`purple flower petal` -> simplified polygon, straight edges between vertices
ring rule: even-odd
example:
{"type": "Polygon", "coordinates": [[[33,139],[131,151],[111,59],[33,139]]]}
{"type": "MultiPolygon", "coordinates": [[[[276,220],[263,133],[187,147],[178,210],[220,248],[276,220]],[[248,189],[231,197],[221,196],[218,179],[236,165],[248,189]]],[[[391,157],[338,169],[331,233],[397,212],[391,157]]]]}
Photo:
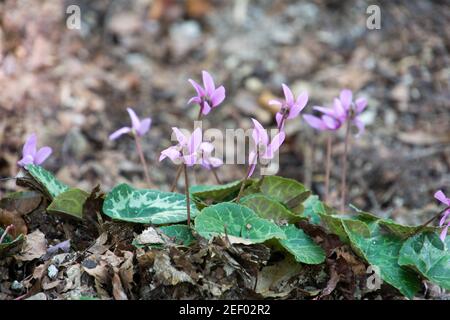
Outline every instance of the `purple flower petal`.
{"type": "Polygon", "coordinates": [[[283,93],[284,91],[285,98],[287,105],[292,106],[290,105],[294,104],[294,97],[292,92],[287,85],[283,84],[282,83],[283,93]]]}
{"type": "Polygon", "coordinates": [[[450,199],[446,197],[442,190],[438,190],[434,195],[434,199],[435,198],[444,204],[448,206],[450,205],[450,199]]]}
{"type": "Polygon", "coordinates": [[[35,133],[32,133],[27,139],[23,147],[23,155],[24,157],[28,155],[32,156],[33,157],[35,156],[37,147],[37,137],[35,133]]]}
{"type": "Polygon", "coordinates": [[[151,118],[144,118],[140,123],[140,125],[138,129],[136,130],[138,135],[141,136],[145,135],[146,131],[147,133],[150,128],[152,120],[151,119],[151,118]]]}
{"type": "Polygon", "coordinates": [[[269,141],[267,132],[266,131],[262,125],[255,119],[252,118],[255,128],[252,133],[253,140],[254,140],[256,145],[260,144],[267,145],[269,141]]]}
{"type": "Polygon", "coordinates": [[[39,149],[34,158],[34,162],[36,165],[40,165],[41,164],[51,155],[52,151],[52,150],[50,147],[46,146],[39,149]]]}
{"type": "Polygon", "coordinates": [[[210,99],[211,99],[211,103],[213,108],[217,106],[224,101],[226,95],[225,92],[225,88],[222,86],[218,87],[211,96],[210,99]]]}
{"type": "Polygon", "coordinates": [[[202,109],[202,113],[203,115],[207,115],[211,110],[211,108],[207,101],[204,101],[202,109]]]}
{"type": "Polygon", "coordinates": [[[201,103],[201,99],[197,96],[195,96],[189,99],[187,104],[189,104],[194,103],[199,104],[201,103]]]}
{"type": "Polygon", "coordinates": [[[356,137],[358,137],[364,133],[365,129],[365,125],[359,118],[355,118],[353,121],[353,122],[358,129],[358,133],[357,133],[356,137]]]}
{"type": "Polygon", "coordinates": [[[178,142],[181,146],[187,145],[188,144],[188,140],[186,136],[177,128],[176,127],[172,127],[173,132],[176,136],[176,138],[178,142]]]}
{"type": "Polygon", "coordinates": [[[181,155],[179,150],[176,146],[172,146],[162,151],[159,160],[160,162],[166,158],[169,158],[172,162],[177,163],[175,162],[181,158],[181,155]]]}
{"type": "Polygon", "coordinates": [[[273,105],[282,106],[282,102],[272,99],[274,100],[269,100],[268,103],[269,105],[273,105]]]}
{"type": "Polygon", "coordinates": [[[328,115],[332,117],[336,117],[335,112],[333,109],[319,106],[314,106],[313,109],[322,113],[326,115],[328,115]]]}
{"type": "Polygon", "coordinates": [[[189,141],[189,151],[191,155],[197,152],[202,142],[202,132],[201,128],[196,128],[192,134],[189,141]]]}
{"type": "Polygon", "coordinates": [[[249,173],[248,172],[247,178],[250,178],[253,174],[256,167],[256,164],[252,164],[250,168],[249,173]]]}
{"type": "Polygon", "coordinates": [[[140,121],[133,109],[129,108],[127,108],[127,110],[131,119],[132,123],[132,128],[136,131],[138,131],[140,127],[140,121]]]}
{"type": "Polygon", "coordinates": [[[347,112],[339,99],[335,98],[334,101],[333,108],[335,112],[335,116],[342,122],[345,122],[347,116],[347,112]]]}
{"type": "Polygon", "coordinates": [[[340,126],[341,125],[340,122],[335,119],[334,118],[327,115],[325,115],[321,118],[323,122],[329,130],[337,130],[340,126]]]}
{"type": "Polygon", "coordinates": [[[18,165],[22,167],[24,167],[30,164],[33,164],[34,162],[34,160],[32,156],[31,155],[27,155],[24,157],[19,161],[18,160],[18,165]]]}
{"type": "Polygon", "coordinates": [[[208,154],[212,153],[214,149],[214,145],[208,142],[202,142],[200,146],[200,150],[201,150],[206,153],[208,154]]]}
{"type": "Polygon", "coordinates": [[[341,91],[340,96],[340,100],[344,109],[348,111],[352,102],[352,91],[348,89],[345,89],[341,91]]]}
{"type": "Polygon", "coordinates": [[[280,147],[284,141],[285,139],[285,133],[281,131],[273,138],[270,144],[269,144],[265,153],[261,158],[267,159],[271,159],[273,158],[275,153],[280,147]]]}
{"type": "Polygon", "coordinates": [[[213,80],[210,74],[206,71],[202,71],[202,75],[204,87],[207,95],[212,96],[215,90],[215,85],[213,80]]]}
{"type": "Polygon", "coordinates": [[[114,140],[121,136],[121,135],[126,134],[130,132],[131,132],[131,128],[127,127],[123,127],[112,133],[109,137],[110,140],[114,140]]]}
{"type": "Polygon", "coordinates": [[[198,95],[200,98],[204,96],[205,95],[205,91],[204,90],[198,83],[191,79],[187,80],[189,81],[196,91],[198,95]]]}
{"type": "Polygon", "coordinates": [[[208,157],[207,160],[211,166],[215,168],[219,167],[223,165],[223,161],[220,159],[216,157],[208,157]]]}
{"type": "Polygon", "coordinates": [[[300,113],[306,106],[308,99],[308,94],[305,92],[298,97],[298,98],[295,104],[291,107],[289,111],[289,116],[286,118],[291,119],[296,118],[300,113]]]}
{"type": "Polygon", "coordinates": [[[448,210],[446,210],[443,214],[442,218],[440,219],[439,226],[443,226],[448,217],[449,217],[450,213],[450,209],[448,210]]]}
{"type": "Polygon", "coordinates": [[[356,114],[363,112],[367,105],[367,100],[363,98],[358,98],[355,103],[356,109],[356,114]]]}
{"type": "Polygon", "coordinates": [[[320,131],[324,131],[328,129],[324,122],[319,118],[315,116],[307,114],[304,114],[303,117],[304,120],[313,128],[320,131]]]}
{"type": "Polygon", "coordinates": [[[277,127],[280,127],[278,128],[283,129],[284,125],[284,122],[282,127],[281,123],[283,120],[283,116],[279,111],[277,114],[276,112],[275,120],[276,118],[277,127]]]}

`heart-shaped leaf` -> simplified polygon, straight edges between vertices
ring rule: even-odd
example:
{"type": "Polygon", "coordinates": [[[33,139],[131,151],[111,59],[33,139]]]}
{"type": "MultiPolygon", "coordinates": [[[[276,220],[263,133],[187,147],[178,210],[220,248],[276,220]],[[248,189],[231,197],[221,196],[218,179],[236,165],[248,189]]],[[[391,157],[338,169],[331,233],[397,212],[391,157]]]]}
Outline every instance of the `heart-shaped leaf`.
{"type": "MultiPolygon", "coordinates": [[[[241,180],[235,181],[225,184],[219,185],[195,185],[190,187],[190,191],[192,195],[202,200],[213,200],[216,202],[220,202],[230,200],[236,196],[240,189],[242,182],[241,180]]],[[[246,184],[247,185],[251,183],[251,181],[247,181],[246,184]]]]}
{"type": "MultiPolygon", "coordinates": [[[[103,212],[107,215],[114,219],[137,223],[166,224],[181,222],[187,220],[186,198],[183,194],[146,189],[135,189],[126,184],[120,184],[113,189],[110,193],[108,193],[103,205],[103,212]]],[[[198,211],[193,203],[191,203],[191,217],[195,217],[198,211]]]]}
{"type": "Polygon", "coordinates": [[[190,245],[196,240],[192,234],[191,228],[186,225],[172,225],[168,226],[163,226],[158,229],[161,231],[167,236],[172,239],[176,243],[181,245],[188,246],[190,245]]]}
{"type": "Polygon", "coordinates": [[[313,241],[303,230],[299,229],[293,225],[286,226],[281,227],[285,234],[287,238],[284,240],[279,240],[280,244],[289,252],[295,257],[296,261],[307,264],[320,264],[324,262],[326,256],[324,250],[313,241]]]}
{"type": "Polygon", "coordinates": [[[89,196],[89,193],[77,188],[72,188],[62,193],[55,197],[50,205],[47,209],[48,213],[61,214],[66,215],[78,219],[83,219],[83,207],[85,203],[89,196]]]}
{"type": "Polygon", "coordinates": [[[273,238],[280,239],[285,239],[286,237],[283,231],[275,224],[265,219],[261,218],[252,210],[244,206],[233,203],[221,203],[206,208],[202,210],[195,220],[195,229],[199,235],[208,239],[218,235],[222,236],[227,235],[244,239],[254,243],[260,243],[273,238]]]}
{"type": "Polygon", "coordinates": [[[326,213],[326,209],[324,204],[320,201],[318,196],[314,195],[312,196],[311,196],[305,201],[303,203],[304,208],[303,215],[304,216],[309,218],[312,224],[320,224],[321,220],[320,213],[326,213]]]}
{"type": "Polygon", "coordinates": [[[305,218],[294,214],[287,209],[282,204],[275,200],[269,197],[262,194],[254,194],[245,197],[241,199],[240,204],[250,208],[262,218],[270,220],[278,224],[295,223],[305,218]]]}
{"type": "Polygon", "coordinates": [[[450,238],[447,238],[445,246],[441,241],[436,233],[425,232],[427,233],[422,233],[408,239],[403,245],[400,251],[399,263],[400,265],[410,267],[419,272],[424,277],[435,283],[445,289],[450,291],[450,252],[448,248],[450,247],[450,238]]]}
{"type": "Polygon", "coordinates": [[[69,187],[55,178],[53,174],[39,166],[31,164],[26,166],[27,173],[33,178],[34,181],[27,181],[27,177],[22,177],[24,183],[33,189],[37,189],[43,192],[47,195],[52,199],[65,191],[69,190],[69,187]]]}
{"type": "Polygon", "coordinates": [[[367,224],[361,221],[348,219],[342,219],[342,225],[349,238],[352,248],[363,258],[370,264],[379,268],[381,278],[385,281],[399,290],[402,294],[411,299],[416,294],[420,287],[420,281],[416,274],[412,271],[399,265],[399,255],[403,242],[402,238],[392,234],[383,233],[377,221],[367,224]]]}

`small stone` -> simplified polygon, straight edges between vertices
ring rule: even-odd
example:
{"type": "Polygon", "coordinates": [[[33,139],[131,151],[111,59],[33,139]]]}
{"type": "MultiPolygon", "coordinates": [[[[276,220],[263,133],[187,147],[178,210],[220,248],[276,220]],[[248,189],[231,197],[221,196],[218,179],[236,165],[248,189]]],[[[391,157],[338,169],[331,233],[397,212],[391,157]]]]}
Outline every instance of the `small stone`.
{"type": "Polygon", "coordinates": [[[58,274],[58,270],[55,265],[53,265],[53,264],[49,266],[47,271],[48,273],[48,277],[51,279],[55,279],[58,274]]]}
{"type": "Polygon", "coordinates": [[[23,284],[22,283],[17,281],[18,280],[14,280],[12,284],[11,285],[11,289],[15,291],[22,291],[23,287],[23,284]]]}

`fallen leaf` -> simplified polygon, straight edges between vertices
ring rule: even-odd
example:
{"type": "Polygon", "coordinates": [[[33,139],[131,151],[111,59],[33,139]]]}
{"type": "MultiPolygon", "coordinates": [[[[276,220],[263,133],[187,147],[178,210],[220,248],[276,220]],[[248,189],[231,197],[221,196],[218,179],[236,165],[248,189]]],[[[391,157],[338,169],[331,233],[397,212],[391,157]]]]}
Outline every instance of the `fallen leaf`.
{"type": "Polygon", "coordinates": [[[15,256],[16,260],[21,261],[29,261],[41,258],[47,251],[47,242],[44,234],[39,230],[37,230],[32,233],[28,234],[25,238],[25,242],[20,253],[15,256]]]}

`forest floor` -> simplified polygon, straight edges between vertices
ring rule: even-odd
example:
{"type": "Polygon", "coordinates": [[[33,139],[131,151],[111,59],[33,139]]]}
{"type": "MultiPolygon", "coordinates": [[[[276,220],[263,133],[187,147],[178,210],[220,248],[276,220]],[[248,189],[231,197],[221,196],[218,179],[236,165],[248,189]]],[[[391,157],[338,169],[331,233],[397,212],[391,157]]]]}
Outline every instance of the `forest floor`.
{"type": "MultiPolygon", "coordinates": [[[[308,106],[329,104],[342,88],[349,88],[369,101],[363,120],[367,126],[366,134],[352,141],[349,159],[349,202],[376,215],[409,224],[421,224],[439,211],[433,193],[450,185],[450,27],[450,8],[445,1],[395,1],[382,4],[381,30],[367,30],[366,1],[355,0],[277,1],[247,1],[194,0],[182,2],[157,0],[115,1],[70,1],[81,7],[83,26],[81,31],[66,29],[65,3],[61,0],[26,1],[4,0],[0,4],[0,177],[16,177],[23,142],[29,133],[37,132],[40,145],[50,145],[54,152],[45,167],[67,184],[91,191],[98,183],[105,192],[122,181],[144,188],[143,172],[131,139],[108,141],[108,135],[118,128],[129,124],[125,108],[131,105],[141,117],[153,117],[152,127],[143,144],[153,182],[163,189],[169,189],[176,173],[172,164],[158,161],[160,151],[170,146],[171,126],[190,128],[198,110],[186,102],[194,93],[188,79],[200,80],[201,70],[208,70],[227,90],[227,100],[203,121],[203,128],[251,128],[251,117],[257,118],[265,127],[275,127],[274,112],[267,104],[268,99],[282,96],[281,83],[288,83],[296,94],[307,89],[310,98],[308,106]]],[[[31,261],[26,256],[18,265],[10,258],[0,261],[0,299],[26,298],[36,293],[48,299],[99,295],[103,297],[155,299],[160,298],[314,298],[397,298],[397,294],[388,288],[378,293],[359,292],[343,280],[336,290],[330,287],[330,271],[327,266],[294,268],[286,259],[275,268],[285,271],[274,280],[279,286],[265,296],[253,288],[256,278],[274,274],[271,265],[261,268],[268,261],[274,262],[264,246],[230,248],[224,242],[201,243],[185,251],[173,245],[161,251],[140,251],[131,246],[131,240],[140,227],[107,222],[107,233],[37,212],[27,216],[28,230],[39,248],[30,248],[30,252],[47,252],[50,246],[72,237],[72,251],[31,261]],[[56,266],[57,275],[49,276],[49,265],[56,266]],[[197,280],[203,271],[205,279],[200,286],[197,280]],[[141,271],[152,265],[151,276],[141,271]],[[98,263],[97,268],[85,267],[90,263],[98,263]],[[91,260],[101,255],[103,262],[91,260]]],[[[287,140],[280,153],[280,175],[301,181],[316,194],[323,195],[325,136],[311,129],[303,121],[295,120],[286,125],[287,140]]],[[[343,136],[338,134],[333,145],[333,165],[331,181],[331,203],[337,204],[343,148],[343,136]]],[[[242,178],[246,169],[226,164],[217,171],[224,182],[242,178]]],[[[215,183],[208,174],[199,170],[193,173],[196,183],[215,183]]],[[[430,287],[420,295],[427,298],[445,297],[446,293],[430,287]]],[[[1,193],[19,190],[13,179],[1,182],[1,193]]]]}

